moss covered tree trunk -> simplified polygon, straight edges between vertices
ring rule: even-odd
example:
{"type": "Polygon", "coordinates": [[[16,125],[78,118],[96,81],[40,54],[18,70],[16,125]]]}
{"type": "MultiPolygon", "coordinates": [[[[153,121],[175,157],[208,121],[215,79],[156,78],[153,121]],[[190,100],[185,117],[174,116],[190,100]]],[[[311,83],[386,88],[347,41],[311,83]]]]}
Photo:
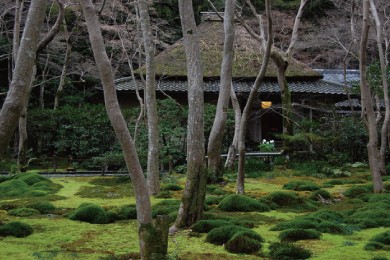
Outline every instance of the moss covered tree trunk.
{"type": "Polygon", "coordinates": [[[186,57],[188,88],[188,120],[187,143],[187,179],[176,221],[170,229],[170,233],[174,233],[180,228],[189,226],[197,221],[201,216],[203,212],[207,172],[205,166],[204,122],[203,118],[204,112],[203,85],[203,70],[201,65],[199,40],[193,10],[192,0],[179,0],[179,9],[184,40],[184,45],[186,57]]]}
{"type": "Polygon", "coordinates": [[[125,160],[132,181],[136,199],[137,217],[139,228],[139,238],[141,259],[164,259],[165,257],[167,244],[165,239],[167,228],[160,227],[160,225],[155,226],[152,222],[152,212],[150,199],[146,181],[141,167],[136,149],[128,129],[127,124],[121,112],[116,93],[116,89],[111,65],[106,52],[95,8],[90,0],[80,0],[85,18],[94,56],[99,72],[103,86],[104,98],[107,113],[119,143],[123,151],[125,160]]]}

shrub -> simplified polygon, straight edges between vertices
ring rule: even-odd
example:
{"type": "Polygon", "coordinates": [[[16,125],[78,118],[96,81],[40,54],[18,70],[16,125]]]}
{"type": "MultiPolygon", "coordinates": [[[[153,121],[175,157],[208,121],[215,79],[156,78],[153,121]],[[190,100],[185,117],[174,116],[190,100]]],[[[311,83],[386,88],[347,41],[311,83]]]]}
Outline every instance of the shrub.
{"type": "Polygon", "coordinates": [[[155,217],[158,215],[165,215],[176,214],[180,205],[180,200],[164,200],[153,206],[152,211],[152,216],[155,217]]]}
{"type": "Polygon", "coordinates": [[[273,231],[279,231],[289,229],[318,229],[319,224],[323,221],[322,220],[318,218],[310,217],[300,217],[287,221],[279,223],[271,228],[270,230],[273,231]]]}
{"type": "Polygon", "coordinates": [[[247,212],[256,211],[261,212],[268,211],[270,210],[268,206],[260,202],[255,199],[242,195],[236,194],[231,194],[226,197],[220,202],[218,207],[222,210],[225,211],[236,211],[247,212]]]}
{"type": "Polygon", "coordinates": [[[93,204],[82,204],[74,211],[69,215],[69,218],[73,220],[77,220],[87,222],[93,224],[104,224],[109,222],[109,219],[107,214],[105,210],[100,206],[93,204]]]}
{"type": "Polygon", "coordinates": [[[282,192],[276,191],[278,192],[273,192],[267,195],[260,200],[261,201],[267,202],[268,200],[268,204],[273,208],[278,207],[293,207],[304,204],[304,200],[297,195],[296,193],[290,192],[282,192]]]}
{"type": "Polygon", "coordinates": [[[225,249],[230,252],[232,253],[243,254],[252,254],[258,252],[261,248],[261,244],[262,240],[259,240],[253,237],[245,232],[238,232],[234,234],[234,235],[225,245],[225,249]]]}
{"type": "Polygon", "coordinates": [[[33,229],[30,225],[20,222],[11,222],[0,226],[0,236],[9,236],[20,237],[24,237],[28,236],[33,233],[33,229]]]}
{"type": "Polygon", "coordinates": [[[386,231],[384,232],[379,234],[370,239],[370,241],[366,244],[365,249],[366,250],[376,250],[381,249],[390,250],[390,231],[386,231]]]}
{"type": "Polygon", "coordinates": [[[370,186],[363,185],[359,185],[357,186],[353,186],[345,191],[343,194],[345,196],[351,198],[355,198],[366,194],[371,193],[372,189],[370,186]]]}
{"type": "Polygon", "coordinates": [[[299,241],[297,240],[315,239],[319,239],[321,236],[321,232],[318,231],[313,229],[290,229],[282,231],[279,235],[279,239],[284,242],[288,241],[290,242],[299,241]]]}
{"type": "Polygon", "coordinates": [[[17,208],[15,209],[9,210],[8,213],[9,215],[21,217],[28,217],[34,215],[38,215],[41,213],[37,210],[32,208],[17,208]]]}
{"type": "Polygon", "coordinates": [[[238,226],[232,225],[226,225],[221,227],[212,229],[207,235],[206,240],[208,242],[214,244],[221,245],[227,243],[236,233],[241,232],[245,232],[247,236],[249,236],[260,241],[263,241],[260,235],[259,235],[254,231],[250,229],[238,226]]]}
{"type": "Polygon", "coordinates": [[[172,198],[172,192],[169,190],[163,190],[161,191],[157,194],[154,196],[157,198],[172,198]]]}
{"type": "Polygon", "coordinates": [[[118,207],[111,209],[107,211],[107,215],[110,223],[118,220],[123,220],[136,219],[137,217],[136,205],[126,205],[124,206],[118,207]]]}
{"type": "Polygon", "coordinates": [[[171,183],[167,184],[166,184],[162,186],[161,190],[166,191],[176,191],[183,190],[183,189],[180,185],[171,183]]]}
{"type": "Polygon", "coordinates": [[[355,224],[363,228],[388,227],[390,227],[390,213],[388,209],[379,208],[371,207],[364,207],[351,215],[347,218],[347,222],[353,224],[355,224]]]}
{"type": "Polygon", "coordinates": [[[41,214],[47,214],[54,211],[55,209],[55,207],[51,202],[47,201],[39,201],[35,202],[27,205],[29,206],[27,207],[38,210],[41,214]]]}
{"type": "Polygon", "coordinates": [[[214,205],[218,204],[222,201],[224,197],[220,196],[206,196],[205,200],[205,204],[208,205],[214,205]]]}
{"type": "Polygon", "coordinates": [[[299,246],[297,246],[291,243],[282,243],[276,242],[278,243],[272,243],[269,248],[270,252],[269,252],[271,260],[272,259],[282,260],[299,259],[306,259],[311,257],[311,253],[310,251],[299,246]]]}
{"type": "Polygon", "coordinates": [[[15,179],[18,179],[24,182],[30,186],[40,182],[48,183],[52,183],[52,181],[51,180],[36,173],[20,173],[15,176],[15,179]]]}
{"type": "Polygon", "coordinates": [[[333,221],[334,221],[339,223],[344,222],[344,215],[340,212],[333,211],[329,210],[321,210],[308,215],[311,217],[318,218],[322,220],[333,221]]]}
{"type": "Polygon", "coordinates": [[[11,180],[0,183],[0,197],[12,197],[21,196],[23,195],[30,190],[29,186],[24,182],[20,180],[13,179],[11,180]]]}
{"type": "Polygon", "coordinates": [[[345,234],[349,233],[344,227],[342,224],[336,222],[326,221],[327,220],[323,221],[318,225],[317,230],[318,230],[324,233],[337,234],[345,234]]]}
{"type": "Polygon", "coordinates": [[[309,199],[316,201],[320,200],[319,199],[319,195],[320,196],[324,199],[326,200],[330,200],[331,199],[331,195],[328,191],[320,189],[315,191],[310,194],[309,199]]]}
{"type": "Polygon", "coordinates": [[[312,191],[319,190],[320,188],[318,185],[312,182],[306,181],[293,181],[284,185],[283,188],[285,189],[297,191],[312,191]]]}
{"type": "Polygon", "coordinates": [[[207,233],[211,231],[212,229],[227,225],[231,225],[232,224],[228,221],[226,220],[217,219],[213,220],[201,220],[197,222],[191,227],[192,231],[202,233],[207,233]]]}

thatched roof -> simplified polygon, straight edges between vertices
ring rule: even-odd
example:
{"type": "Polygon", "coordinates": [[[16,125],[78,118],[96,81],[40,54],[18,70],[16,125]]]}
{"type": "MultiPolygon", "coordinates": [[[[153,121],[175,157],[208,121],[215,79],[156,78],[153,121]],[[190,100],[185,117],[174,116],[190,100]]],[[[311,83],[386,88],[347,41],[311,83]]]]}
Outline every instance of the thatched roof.
{"type": "MultiPolygon", "coordinates": [[[[205,78],[219,78],[220,72],[220,66],[222,61],[224,36],[222,21],[207,21],[202,23],[198,27],[198,31],[200,39],[201,55],[205,78]]],[[[242,26],[236,23],[235,32],[235,57],[233,67],[233,78],[255,78],[260,68],[262,59],[262,51],[259,42],[252,37],[242,26]]],[[[186,65],[186,60],[183,43],[183,38],[161,53],[157,55],[155,59],[156,65],[156,72],[157,76],[166,76],[180,78],[185,78],[187,74],[186,65]]],[[[309,67],[293,59],[290,63],[287,73],[287,78],[294,78],[317,79],[322,77],[321,74],[313,70],[309,67]]],[[[271,60],[267,70],[266,77],[271,78],[276,78],[276,68],[271,60]]],[[[143,71],[145,68],[141,68],[143,71]]]]}

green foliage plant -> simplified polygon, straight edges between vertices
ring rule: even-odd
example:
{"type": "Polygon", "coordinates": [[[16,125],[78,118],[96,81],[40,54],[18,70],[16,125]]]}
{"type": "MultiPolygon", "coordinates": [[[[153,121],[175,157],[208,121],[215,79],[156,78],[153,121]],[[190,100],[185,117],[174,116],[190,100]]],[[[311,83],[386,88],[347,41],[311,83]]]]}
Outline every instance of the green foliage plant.
{"type": "Polygon", "coordinates": [[[318,185],[312,182],[306,181],[291,181],[283,186],[283,189],[298,191],[312,191],[319,190],[320,188],[318,185]]]}
{"type": "Polygon", "coordinates": [[[261,212],[269,211],[270,209],[268,206],[262,203],[257,200],[244,195],[236,194],[232,194],[227,196],[219,203],[218,208],[219,208],[224,211],[233,211],[250,212],[254,211],[261,212]]]}
{"type": "Polygon", "coordinates": [[[253,230],[244,227],[233,225],[225,225],[218,228],[214,228],[208,233],[206,237],[206,241],[213,244],[220,245],[227,243],[236,233],[241,232],[245,232],[247,236],[248,236],[257,240],[263,242],[263,238],[253,230]]]}
{"type": "Polygon", "coordinates": [[[321,236],[321,232],[317,230],[311,229],[286,229],[288,230],[283,230],[279,235],[279,239],[283,242],[294,242],[300,240],[315,239],[319,239],[321,236]]]}
{"type": "Polygon", "coordinates": [[[173,193],[169,190],[160,190],[162,191],[158,192],[159,193],[154,196],[157,198],[172,198],[173,193]]]}
{"type": "Polygon", "coordinates": [[[178,191],[183,190],[182,186],[181,186],[177,184],[171,183],[167,184],[162,185],[161,190],[176,191],[178,191]]]}
{"type": "Polygon", "coordinates": [[[111,209],[107,211],[107,215],[109,220],[109,222],[113,222],[121,220],[137,219],[137,215],[136,206],[134,205],[123,205],[125,206],[116,207],[111,209]]]}
{"type": "Polygon", "coordinates": [[[312,200],[317,201],[321,198],[326,199],[324,200],[329,200],[333,197],[331,195],[328,191],[321,189],[314,191],[310,194],[309,199],[312,200]]]}
{"type": "Polygon", "coordinates": [[[191,230],[195,232],[202,233],[207,233],[211,231],[212,229],[217,228],[228,225],[232,225],[231,224],[229,221],[220,219],[213,219],[211,220],[200,220],[191,226],[191,230]]]}
{"type": "Polygon", "coordinates": [[[17,237],[19,238],[28,236],[33,233],[34,230],[33,229],[30,225],[17,221],[13,222],[12,222],[2,225],[0,225],[0,236],[6,237],[7,236],[12,236],[17,237]]]}
{"type": "Polygon", "coordinates": [[[300,246],[295,245],[292,243],[285,243],[275,242],[277,243],[272,243],[269,247],[269,255],[271,259],[283,260],[298,259],[306,259],[310,258],[312,254],[309,250],[305,249],[300,246]]]}
{"type": "Polygon", "coordinates": [[[35,215],[39,215],[41,214],[38,210],[31,208],[17,208],[15,209],[9,210],[8,213],[9,215],[21,217],[27,217],[35,215]]]}
{"type": "Polygon", "coordinates": [[[106,212],[101,206],[93,204],[82,204],[69,215],[69,219],[73,220],[77,220],[90,223],[93,224],[105,224],[109,222],[109,220],[108,216],[106,212]]]}
{"type": "Polygon", "coordinates": [[[51,202],[42,200],[41,201],[37,201],[32,203],[29,203],[27,206],[30,208],[37,210],[42,214],[47,214],[52,212],[56,209],[54,205],[51,202]]]}
{"type": "Polygon", "coordinates": [[[225,245],[225,249],[229,252],[239,254],[254,254],[258,252],[261,248],[262,246],[262,238],[258,238],[257,236],[252,236],[252,234],[247,232],[240,231],[240,232],[235,233],[231,239],[229,239],[225,245]]]}
{"type": "Polygon", "coordinates": [[[390,251],[390,231],[386,231],[377,235],[370,239],[370,241],[366,244],[365,249],[366,250],[384,249],[385,250],[390,251]]]}
{"type": "Polygon", "coordinates": [[[216,205],[220,203],[223,199],[225,197],[221,196],[210,195],[206,196],[205,200],[205,204],[210,206],[211,205],[216,205]]]}
{"type": "Polygon", "coordinates": [[[343,195],[349,198],[356,198],[360,196],[368,194],[372,192],[372,187],[369,185],[355,185],[343,192],[343,195]]]}

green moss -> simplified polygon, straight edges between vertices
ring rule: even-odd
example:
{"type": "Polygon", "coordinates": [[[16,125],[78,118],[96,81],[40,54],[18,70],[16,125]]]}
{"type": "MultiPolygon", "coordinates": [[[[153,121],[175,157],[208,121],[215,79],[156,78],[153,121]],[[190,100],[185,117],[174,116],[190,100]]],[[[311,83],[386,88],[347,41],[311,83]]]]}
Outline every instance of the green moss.
{"type": "Polygon", "coordinates": [[[225,249],[230,252],[232,253],[241,254],[253,254],[258,252],[261,248],[261,243],[263,240],[256,237],[246,232],[240,232],[234,233],[234,235],[225,245],[225,249]]]}
{"type": "Polygon", "coordinates": [[[357,185],[359,186],[354,186],[346,190],[343,194],[345,196],[351,198],[356,198],[360,196],[365,195],[372,192],[372,190],[373,190],[371,185],[357,185]]]}
{"type": "Polygon", "coordinates": [[[13,209],[8,211],[8,214],[13,216],[24,217],[28,217],[34,215],[38,215],[41,213],[38,210],[30,208],[16,208],[18,209],[13,209]]]}
{"type": "Polygon", "coordinates": [[[161,187],[161,190],[166,191],[179,191],[184,189],[180,186],[181,185],[171,183],[167,184],[166,184],[161,187]]]}
{"type": "Polygon", "coordinates": [[[30,208],[38,210],[41,214],[47,214],[53,212],[55,209],[55,207],[51,202],[47,201],[38,201],[30,203],[28,205],[29,209],[30,208]]]}
{"type": "Polygon", "coordinates": [[[216,205],[220,203],[223,199],[225,197],[219,196],[206,196],[205,200],[205,204],[208,205],[216,205]]]}
{"type": "Polygon", "coordinates": [[[227,243],[236,233],[240,232],[244,232],[247,236],[262,242],[263,240],[259,234],[258,234],[254,231],[250,229],[238,226],[232,225],[225,225],[218,228],[213,229],[207,234],[206,241],[213,244],[220,245],[227,243]]]}
{"type": "Polygon", "coordinates": [[[319,190],[320,188],[318,185],[312,182],[306,181],[292,181],[288,183],[284,185],[283,184],[283,189],[285,189],[297,191],[312,191],[319,190]]]}
{"type": "Polygon", "coordinates": [[[320,189],[321,190],[317,190],[311,193],[309,197],[310,200],[318,201],[320,196],[324,199],[326,200],[330,200],[332,198],[330,193],[328,191],[320,189]]]}
{"type": "Polygon", "coordinates": [[[227,225],[231,225],[230,221],[218,219],[214,219],[212,220],[202,220],[198,221],[191,227],[192,231],[202,233],[207,233],[211,231],[212,229],[227,225]]]}
{"type": "Polygon", "coordinates": [[[169,190],[163,190],[161,191],[157,194],[154,196],[157,198],[172,198],[173,193],[169,190]]]}
{"type": "Polygon", "coordinates": [[[109,222],[112,222],[120,220],[124,220],[135,219],[137,218],[137,214],[136,207],[135,205],[124,205],[126,206],[116,207],[107,211],[108,219],[109,217],[109,222]]]}
{"type": "Polygon", "coordinates": [[[305,259],[310,258],[312,254],[310,251],[298,246],[291,243],[272,243],[269,248],[269,254],[271,259],[283,260],[298,259],[305,259]]]}
{"type": "Polygon", "coordinates": [[[220,202],[218,207],[222,210],[225,211],[234,211],[249,212],[253,211],[262,212],[269,211],[270,209],[268,206],[252,198],[243,195],[235,194],[231,194],[226,197],[220,202]]]}
{"type": "Polygon", "coordinates": [[[11,222],[0,226],[0,236],[12,236],[20,238],[20,237],[24,237],[28,236],[33,233],[33,229],[30,225],[20,222],[11,222]]]}
{"type": "Polygon", "coordinates": [[[68,216],[72,220],[77,220],[87,222],[93,224],[105,224],[109,222],[109,219],[105,210],[100,206],[93,204],[82,204],[68,216]]]}
{"type": "Polygon", "coordinates": [[[300,240],[315,239],[319,239],[321,236],[321,232],[318,231],[313,229],[290,229],[282,231],[279,235],[279,239],[284,242],[294,242],[300,240]]]}
{"type": "Polygon", "coordinates": [[[370,251],[379,250],[381,249],[390,251],[390,231],[386,231],[384,232],[379,234],[370,239],[370,241],[365,245],[364,249],[370,251]]]}

